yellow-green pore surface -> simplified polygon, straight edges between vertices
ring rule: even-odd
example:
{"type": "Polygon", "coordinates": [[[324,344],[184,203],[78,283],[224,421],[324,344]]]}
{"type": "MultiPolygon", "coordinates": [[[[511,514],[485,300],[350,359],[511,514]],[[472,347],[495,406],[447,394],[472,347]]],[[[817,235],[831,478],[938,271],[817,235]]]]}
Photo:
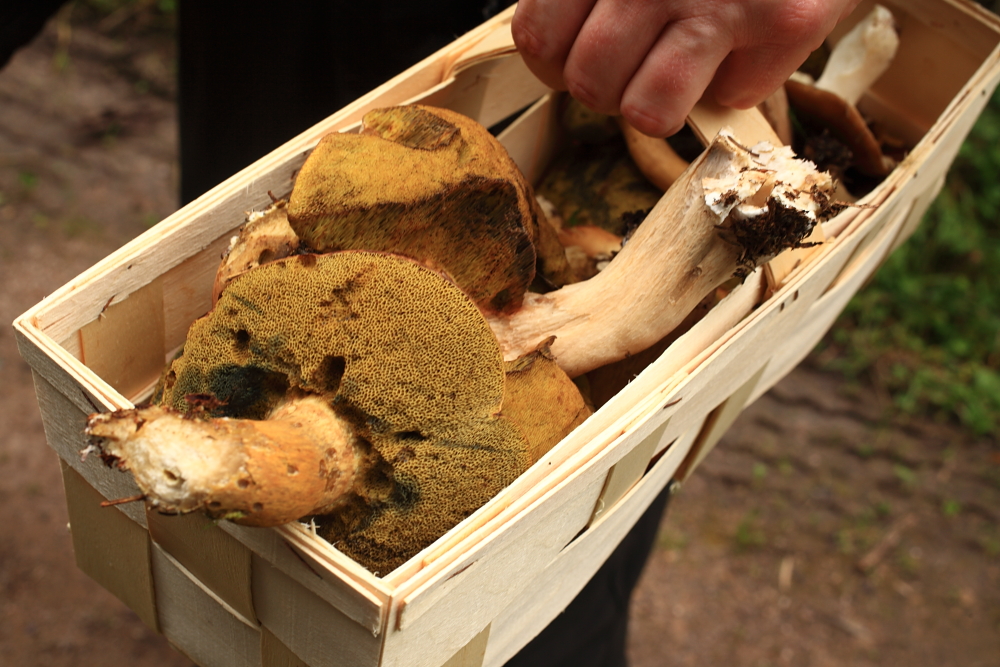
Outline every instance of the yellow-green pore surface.
{"type": "Polygon", "coordinates": [[[519,428],[498,415],[504,392],[503,359],[493,335],[474,303],[445,278],[405,258],[372,252],[349,251],[324,255],[302,255],[267,264],[236,278],[223,293],[214,311],[191,326],[184,351],[166,376],[163,402],[184,411],[188,394],[210,394],[224,404],[216,414],[260,419],[293,387],[327,396],[338,413],[353,424],[359,437],[371,445],[369,472],[339,512],[316,519],[324,537],[375,573],[385,575],[493,497],[527,467],[526,441],[519,428]]]}

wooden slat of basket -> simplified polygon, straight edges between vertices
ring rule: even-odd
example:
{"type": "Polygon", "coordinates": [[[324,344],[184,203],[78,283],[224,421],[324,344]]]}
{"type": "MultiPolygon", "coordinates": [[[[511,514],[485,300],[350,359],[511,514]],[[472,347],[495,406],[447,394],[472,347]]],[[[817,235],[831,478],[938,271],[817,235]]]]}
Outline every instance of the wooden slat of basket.
{"type": "MultiPolygon", "coordinates": [[[[79,474],[106,499],[116,499],[134,497],[141,493],[132,476],[107,467],[98,456],[88,457],[86,461],[82,460],[81,452],[87,445],[84,429],[88,414],[75,405],[39,374],[33,370],[35,389],[47,442],[59,455],[61,461],[79,474]]],[[[124,514],[132,521],[145,529],[146,523],[145,511],[141,502],[116,505],[113,510],[124,514]]]]}
{"type": "Polygon", "coordinates": [[[482,667],[491,631],[491,626],[487,625],[484,629],[464,646],[442,665],[442,667],[482,667]]]}
{"type": "Polygon", "coordinates": [[[151,378],[155,380],[162,373],[166,351],[164,339],[165,322],[162,276],[130,294],[125,301],[114,303],[115,294],[110,297],[105,308],[97,318],[81,328],[79,332],[81,362],[107,382],[124,397],[133,397],[145,390],[151,378]]]}
{"type": "Polygon", "coordinates": [[[161,631],[171,643],[196,663],[205,667],[259,667],[261,663],[261,639],[257,625],[242,617],[232,608],[216,597],[167,553],[154,544],[152,554],[152,566],[157,594],[156,601],[161,631]]]}
{"type": "Polygon", "coordinates": [[[612,509],[569,545],[525,588],[525,592],[499,614],[493,623],[490,642],[488,646],[484,667],[498,667],[509,659],[560,613],[578,593],[606,559],[660,491],[672,477],[689,450],[693,439],[693,433],[672,444],[663,456],[629,492],[612,509]]]}
{"type": "Polygon", "coordinates": [[[292,652],[311,667],[339,667],[343,665],[379,665],[382,637],[371,632],[283,573],[255,554],[253,558],[253,596],[258,616],[262,624],[292,652]]]}
{"type": "MultiPolygon", "coordinates": [[[[334,568],[326,560],[315,557],[311,551],[306,551],[301,546],[307,541],[294,536],[291,540],[295,546],[285,539],[286,529],[260,529],[241,526],[223,521],[219,526],[250,549],[254,555],[261,558],[284,575],[300,584],[301,588],[322,599],[328,604],[338,609],[348,618],[370,633],[380,633],[385,623],[386,609],[391,590],[370,574],[365,582],[361,583],[345,575],[346,568],[334,568]]],[[[356,563],[352,563],[354,568],[361,568],[356,563]]],[[[326,544],[314,538],[313,542],[326,544]]]]}
{"type": "Polygon", "coordinates": [[[504,146],[530,184],[537,185],[555,153],[561,132],[558,109],[559,93],[548,93],[540,99],[497,136],[498,141],[504,146]]]}
{"type": "Polygon", "coordinates": [[[77,472],[61,460],[63,481],[66,496],[70,527],[77,567],[122,601],[152,630],[161,631],[155,600],[153,575],[151,569],[151,543],[146,529],[115,508],[100,507],[104,497],[77,472]]]}
{"type": "Polygon", "coordinates": [[[675,474],[674,479],[680,483],[685,482],[697,466],[701,464],[743,410],[767,367],[767,362],[742,385],[708,415],[688,455],[681,464],[675,474]]]}
{"type": "Polygon", "coordinates": [[[234,538],[221,530],[211,519],[199,513],[176,516],[169,516],[147,509],[147,523],[151,538],[156,545],[168,554],[205,588],[249,622],[256,623],[251,591],[251,552],[234,538]]]}
{"type": "Polygon", "coordinates": [[[296,655],[265,627],[261,627],[260,631],[261,637],[261,661],[262,667],[311,667],[296,655]]]}
{"type": "Polygon", "coordinates": [[[588,526],[593,524],[613,508],[644,475],[654,453],[660,449],[660,445],[665,439],[663,435],[669,423],[669,418],[647,436],[608,470],[603,488],[598,498],[588,526]]]}

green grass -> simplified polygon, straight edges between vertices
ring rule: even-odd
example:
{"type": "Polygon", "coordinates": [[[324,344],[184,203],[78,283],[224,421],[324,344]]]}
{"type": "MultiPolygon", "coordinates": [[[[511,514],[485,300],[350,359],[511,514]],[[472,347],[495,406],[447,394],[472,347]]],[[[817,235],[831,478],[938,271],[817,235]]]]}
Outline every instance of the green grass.
{"type": "Polygon", "coordinates": [[[855,297],[824,344],[827,350],[825,366],[853,378],[866,378],[891,395],[896,409],[907,414],[925,414],[957,421],[979,434],[994,434],[1000,424],[1000,93],[994,96],[959,153],[942,192],[911,239],[898,249],[877,273],[872,282],[855,297]]]}

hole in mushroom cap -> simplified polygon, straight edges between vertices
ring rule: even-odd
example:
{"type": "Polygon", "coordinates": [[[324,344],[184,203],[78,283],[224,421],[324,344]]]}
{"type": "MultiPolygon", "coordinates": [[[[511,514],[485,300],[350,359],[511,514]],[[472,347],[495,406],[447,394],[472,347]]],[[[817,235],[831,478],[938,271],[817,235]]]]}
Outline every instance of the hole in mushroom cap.
{"type": "Polygon", "coordinates": [[[287,471],[288,475],[295,475],[299,472],[296,466],[289,464],[287,466],[287,471]]]}
{"type": "Polygon", "coordinates": [[[250,480],[243,478],[245,479],[242,479],[238,480],[238,484],[239,488],[243,488],[243,489],[247,488],[250,484],[250,480]]]}
{"type": "Polygon", "coordinates": [[[396,437],[402,440],[423,441],[428,437],[418,431],[412,430],[410,431],[404,431],[395,433],[396,437]]]}
{"type": "Polygon", "coordinates": [[[240,330],[236,331],[234,335],[236,350],[243,352],[248,351],[251,338],[249,332],[241,328],[240,330]]]}
{"type": "Polygon", "coordinates": [[[346,369],[346,359],[342,356],[328,355],[322,361],[316,375],[316,382],[320,389],[329,394],[333,394],[338,391],[346,369]]]}
{"type": "Polygon", "coordinates": [[[270,248],[266,248],[259,254],[258,259],[258,264],[265,264],[273,260],[276,255],[274,251],[270,248]]]}
{"type": "Polygon", "coordinates": [[[163,472],[164,476],[168,481],[173,482],[177,482],[181,478],[177,474],[170,470],[165,469],[163,472]]]}
{"type": "Polygon", "coordinates": [[[253,504],[252,509],[255,512],[260,512],[264,509],[262,504],[258,502],[253,504]]]}
{"type": "Polygon", "coordinates": [[[217,508],[221,507],[221,502],[217,501],[212,501],[209,503],[209,507],[213,508],[217,508]]]}

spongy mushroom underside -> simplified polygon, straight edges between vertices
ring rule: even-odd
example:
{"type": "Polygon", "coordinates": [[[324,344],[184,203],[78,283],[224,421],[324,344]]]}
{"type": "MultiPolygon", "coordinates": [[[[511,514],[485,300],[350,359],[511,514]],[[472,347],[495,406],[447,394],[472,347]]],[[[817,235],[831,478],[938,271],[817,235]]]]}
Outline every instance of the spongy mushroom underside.
{"type": "Polygon", "coordinates": [[[165,380],[162,402],[183,411],[191,394],[208,394],[221,403],[218,414],[233,417],[263,418],[292,389],[323,395],[371,448],[367,475],[336,514],[316,518],[321,534],[338,548],[379,575],[388,573],[489,500],[528,466],[527,444],[518,426],[498,415],[504,392],[504,366],[496,340],[474,303],[445,278],[405,258],[373,252],[352,251],[293,257],[262,266],[231,281],[212,313],[192,325],[182,357],[174,362],[165,380]]]}

